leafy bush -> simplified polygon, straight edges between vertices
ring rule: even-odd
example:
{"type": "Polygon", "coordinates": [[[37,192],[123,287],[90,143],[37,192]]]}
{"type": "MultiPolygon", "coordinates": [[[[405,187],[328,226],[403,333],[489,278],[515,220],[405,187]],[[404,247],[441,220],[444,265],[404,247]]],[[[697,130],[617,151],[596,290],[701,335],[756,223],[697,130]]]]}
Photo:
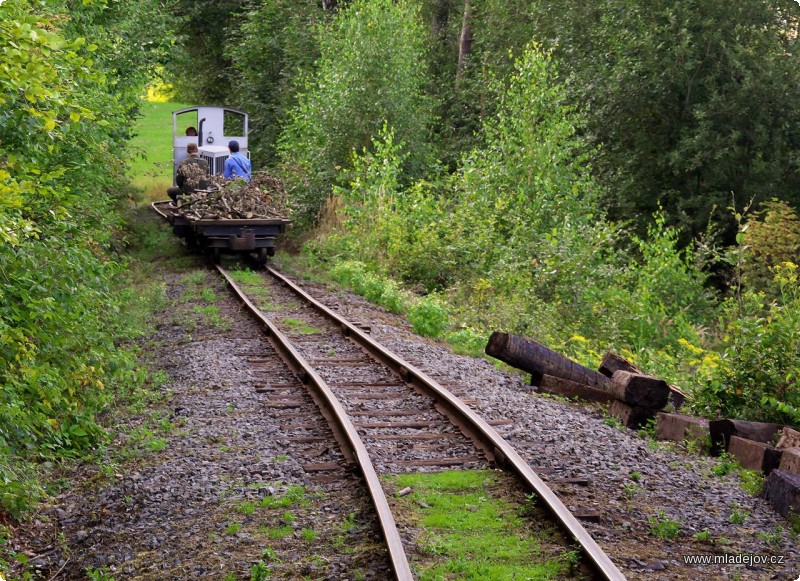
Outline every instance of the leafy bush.
{"type": "MultiPolygon", "coordinates": [[[[334,208],[339,220],[329,221],[316,246],[319,256],[354,258],[373,271],[387,272],[418,289],[439,293],[434,305],[416,306],[417,326],[435,337],[451,324],[475,331],[465,348],[474,353],[482,350],[474,336],[482,337],[499,328],[531,336],[593,367],[606,349],[618,345],[630,350],[635,361],[640,353],[670,347],[680,339],[699,345],[698,325],[714,319],[713,298],[704,288],[704,275],[690,252],[679,249],[677,232],[657,213],[646,238],[631,237],[604,217],[597,204],[595,188],[587,172],[586,151],[577,135],[581,115],[563,103],[562,90],[554,83],[555,69],[548,55],[532,45],[516,63],[516,74],[510,79],[492,81],[498,114],[485,122],[485,146],[472,151],[456,174],[403,186],[402,169],[407,154],[388,125],[372,141],[372,146],[353,157],[347,185],[337,186],[334,208]],[[446,306],[447,318],[437,308],[446,306]]],[[[343,276],[350,267],[334,266],[334,276],[343,276]]],[[[358,291],[376,297],[377,288],[358,291]]],[[[365,285],[363,281],[346,280],[349,285],[365,285]]],[[[366,273],[356,276],[370,284],[366,273]]]]}
{"type": "Polygon", "coordinates": [[[772,302],[762,293],[746,291],[738,301],[735,297],[724,302],[719,331],[722,341],[719,358],[713,361],[713,366],[702,371],[704,376],[697,393],[695,407],[705,415],[713,417],[741,417],[753,420],[783,422],[800,424],[800,390],[797,385],[800,374],[800,286],[795,263],[787,262],[773,269],[775,283],[780,297],[772,302]]]}
{"type": "Polygon", "coordinates": [[[407,149],[406,169],[413,175],[420,175],[428,160],[427,128],[431,107],[422,90],[426,83],[424,55],[426,34],[420,23],[416,4],[407,0],[356,0],[343,9],[327,28],[320,33],[320,56],[315,74],[305,77],[298,99],[298,104],[290,113],[288,122],[280,139],[279,150],[288,182],[301,216],[314,220],[328,197],[340,169],[349,167],[352,153],[367,147],[386,121],[392,126],[407,149]]]}
{"type": "Polygon", "coordinates": [[[357,261],[344,261],[334,265],[329,272],[332,279],[351,288],[356,292],[376,303],[385,307],[390,311],[396,314],[404,314],[408,308],[409,299],[396,282],[392,280],[369,271],[365,265],[357,261]]]}
{"type": "Polygon", "coordinates": [[[774,199],[764,203],[756,216],[748,221],[744,227],[742,276],[745,287],[753,291],[765,292],[771,296],[776,295],[773,283],[774,276],[773,269],[782,263],[796,260],[800,249],[800,222],[795,211],[785,202],[774,199]]]}
{"type": "Polygon", "coordinates": [[[131,334],[122,315],[130,296],[118,293],[115,282],[125,269],[110,253],[121,224],[114,193],[123,192],[124,146],[141,87],[163,44],[153,43],[154,52],[146,57],[139,47],[162,27],[150,9],[151,0],[112,4],[89,2],[74,6],[7,0],[0,11],[0,44],[9,49],[0,52],[0,226],[0,476],[0,508],[17,517],[40,493],[38,465],[42,459],[80,455],[106,437],[96,417],[116,395],[142,382],[142,372],[135,368],[133,354],[119,346],[131,334]],[[150,18],[152,27],[136,27],[150,18]],[[84,35],[88,32],[97,44],[90,44],[84,35]]]}
{"type": "Polygon", "coordinates": [[[420,300],[413,306],[409,310],[407,317],[415,332],[421,335],[434,338],[441,337],[449,326],[448,310],[444,304],[436,297],[432,295],[428,295],[420,300]]]}

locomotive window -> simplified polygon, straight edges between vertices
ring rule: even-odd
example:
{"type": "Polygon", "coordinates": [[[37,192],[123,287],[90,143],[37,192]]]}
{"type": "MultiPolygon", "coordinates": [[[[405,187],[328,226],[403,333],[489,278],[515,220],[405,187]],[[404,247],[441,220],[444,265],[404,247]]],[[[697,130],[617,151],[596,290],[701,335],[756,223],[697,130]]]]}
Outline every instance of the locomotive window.
{"type": "Polygon", "coordinates": [[[186,135],[186,130],[189,128],[193,128],[196,132],[198,129],[198,114],[197,110],[191,110],[176,116],[176,128],[177,136],[182,136],[186,135]]]}
{"type": "Polygon", "coordinates": [[[223,134],[226,136],[240,136],[244,137],[244,124],[245,116],[242,114],[226,110],[224,112],[223,125],[223,134]]]}

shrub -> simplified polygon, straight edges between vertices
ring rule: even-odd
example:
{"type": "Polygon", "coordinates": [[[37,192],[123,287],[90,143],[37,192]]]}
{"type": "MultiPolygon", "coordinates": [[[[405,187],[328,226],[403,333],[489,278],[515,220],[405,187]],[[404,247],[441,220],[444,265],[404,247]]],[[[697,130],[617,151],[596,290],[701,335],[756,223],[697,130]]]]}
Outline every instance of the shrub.
{"type": "Polygon", "coordinates": [[[419,300],[415,305],[410,308],[407,317],[412,326],[413,330],[418,334],[429,337],[441,337],[449,326],[449,322],[448,311],[444,304],[436,296],[430,295],[419,300]]]}
{"type": "Polygon", "coordinates": [[[798,349],[800,342],[800,285],[795,264],[787,262],[774,268],[774,283],[778,289],[779,298],[770,302],[763,293],[745,292],[739,300],[732,298],[725,302],[720,322],[720,334],[722,338],[721,353],[717,364],[707,371],[707,376],[697,391],[697,400],[693,405],[706,415],[713,417],[737,417],[760,421],[788,422],[796,425],[800,424],[800,390],[797,383],[800,376],[800,359],[798,349]]]}
{"type": "Polygon", "coordinates": [[[757,292],[765,292],[773,296],[776,289],[773,284],[774,274],[773,269],[783,263],[796,260],[800,249],[800,222],[795,211],[785,202],[774,199],[761,205],[761,209],[755,217],[749,220],[745,226],[743,241],[744,245],[742,271],[743,284],[750,290],[757,292]]]}
{"type": "Polygon", "coordinates": [[[285,168],[287,180],[301,215],[307,220],[315,220],[336,181],[338,170],[350,168],[352,151],[363,151],[386,122],[395,129],[408,154],[406,169],[413,175],[420,175],[428,159],[427,129],[431,108],[422,90],[426,83],[424,58],[426,34],[419,21],[418,11],[414,3],[407,0],[356,0],[340,11],[329,27],[321,32],[320,57],[315,75],[306,77],[295,108],[290,112],[289,121],[280,139],[279,152],[285,168]]]}

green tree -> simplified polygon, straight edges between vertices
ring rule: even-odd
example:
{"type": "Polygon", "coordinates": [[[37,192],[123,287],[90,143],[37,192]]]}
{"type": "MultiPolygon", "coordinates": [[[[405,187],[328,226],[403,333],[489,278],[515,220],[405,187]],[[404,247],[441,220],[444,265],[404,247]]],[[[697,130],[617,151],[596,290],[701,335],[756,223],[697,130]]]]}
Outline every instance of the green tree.
{"type": "MultiPolygon", "coordinates": [[[[237,28],[249,3],[239,0],[166,0],[169,13],[179,21],[175,31],[175,42],[171,57],[167,63],[167,70],[178,99],[192,103],[201,102],[208,105],[228,105],[232,87],[232,62],[225,52],[231,35],[237,28]]],[[[158,10],[159,14],[165,14],[165,10],[158,10]]]]}
{"type": "Polygon", "coordinates": [[[302,71],[312,71],[319,54],[317,30],[327,13],[319,6],[319,2],[310,0],[267,0],[256,5],[245,14],[239,28],[231,34],[231,40],[226,43],[225,54],[231,61],[235,72],[231,74],[231,92],[225,104],[240,107],[249,113],[251,130],[256,138],[250,152],[258,166],[273,164],[277,161],[276,145],[290,109],[296,105],[298,84],[297,75],[302,71]]]}
{"type": "Polygon", "coordinates": [[[557,10],[549,3],[535,2],[537,34],[554,42],[565,78],[570,78],[571,98],[588,110],[587,136],[601,148],[594,167],[607,189],[611,215],[626,218],[648,217],[662,205],[672,221],[697,234],[706,226],[712,207],[727,207],[732,191],[738,208],[752,197],[776,197],[796,202],[799,182],[798,150],[800,143],[800,76],[797,35],[800,11],[793,0],[744,0],[734,3],[718,0],[698,3],[691,0],[605,1],[578,4],[569,10],[557,10]]]}
{"type": "Polygon", "coordinates": [[[414,3],[407,0],[357,0],[339,12],[334,21],[322,33],[317,71],[306,79],[296,107],[292,111],[280,143],[281,157],[302,214],[313,219],[329,195],[339,169],[349,167],[352,153],[370,146],[371,140],[387,121],[408,151],[405,169],[409,176],[421,175],[427,163],[429,151],[427,138],[431,107],[422,90],[427,82],[425,66],[425,36],[414,3]]]}
{"type": "Polygon", "coordinates": [[[153,18],[151,0],[109,4],[87,0],[67,4],[5,0],[0,11],[0,508],[17,514],[37,489],[35,483],[25,483],[25,475],[35,459],[74,454],[100,441],[104,435],[94,416],[112,399],[112,386],[121,389],[135,381],[132,356],[114,343],[125,335],[117,318],[124,297],[115,294],[112,281],[122,270],[109,251],[113,233],[119,227],[118,194],[123,189],[124,141],[129,135],[138,95],[149,70],[153,69],[159,52],[140,49],[150,36],[136,31],[153,18]]]}

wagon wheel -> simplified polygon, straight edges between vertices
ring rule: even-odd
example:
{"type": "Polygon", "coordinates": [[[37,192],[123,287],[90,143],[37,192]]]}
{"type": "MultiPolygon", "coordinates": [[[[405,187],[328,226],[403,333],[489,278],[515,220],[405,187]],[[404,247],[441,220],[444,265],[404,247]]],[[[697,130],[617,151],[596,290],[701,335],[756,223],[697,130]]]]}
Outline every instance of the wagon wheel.
{"type": "Polygon", "coordinates": [[[258,249],[257,256],[257,263],[261,266],[266,265],[268,257],[268,249],[263,247],[258,249]]]}
{"type": "Polygon", "coordinates": [[[213,264],[220,264],[221,250],[219,247],[215,247],[211,249],[211,260],[213,264]]]}

